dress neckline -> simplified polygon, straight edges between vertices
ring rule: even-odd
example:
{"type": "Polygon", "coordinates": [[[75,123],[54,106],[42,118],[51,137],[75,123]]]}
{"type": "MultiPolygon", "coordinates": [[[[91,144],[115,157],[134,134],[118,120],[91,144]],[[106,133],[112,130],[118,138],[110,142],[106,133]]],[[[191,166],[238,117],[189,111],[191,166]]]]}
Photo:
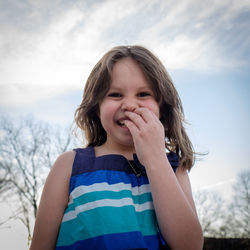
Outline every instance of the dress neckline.
{"type": "Polygon", "coordinates": [[[137,159],[137,156],[134,152],[133,155],[133,159],[131,160],[127,159],[124,155],[120,154],[112,154],[112,153],[100,155],[101,156],[96,156],[96,152],[94,147],[92,146],[87,147],[91,150],[91,155],[96,159],[104,157],[109,157],[122,158],[126,160],[127,161],[135,161],[135,156],[137,159]]]}

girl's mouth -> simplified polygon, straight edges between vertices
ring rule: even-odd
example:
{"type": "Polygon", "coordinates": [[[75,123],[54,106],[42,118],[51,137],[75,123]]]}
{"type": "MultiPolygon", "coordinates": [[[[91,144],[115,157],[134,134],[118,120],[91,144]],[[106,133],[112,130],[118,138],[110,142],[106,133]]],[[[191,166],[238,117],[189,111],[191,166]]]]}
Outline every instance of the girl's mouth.
{"type": "Polygon", "coordinates": [[[119,117],[116,121],[117,125],[123,128],[127,128],[126,123],[125,125],[125,121],[131,120],[127,117],[125,116],[122,117],[119,117]]]}
{"type": "Polygon", "coordinates": [[[117,123],[119,126],[124,127],[126,126],[124,122],[125,121],[119,121],[118,119],[117,123]]]}

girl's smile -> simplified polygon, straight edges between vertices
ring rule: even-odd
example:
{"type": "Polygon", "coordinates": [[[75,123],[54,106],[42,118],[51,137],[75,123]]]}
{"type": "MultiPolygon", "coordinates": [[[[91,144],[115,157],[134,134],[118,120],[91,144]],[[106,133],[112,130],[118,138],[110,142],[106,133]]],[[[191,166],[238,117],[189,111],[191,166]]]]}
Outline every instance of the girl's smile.
{"type": "Polygon", "coordinates": [[[134,112],[139,108],[147,108],[150,110],[159,118],[159,105],[155,99],[153,90],[151,88],[146,78],[139,65],[131,58],[127,57],[122,59],[115,63],[112,71],[110,88],[106,96],[100,104],[100,119],[103,127],[107,134],[107,139],[106,143],[114,149],[119,149],[119,147],[128,147],[132,148],[134,147],[132,135],[125,124],[125,120],[130,120],[126,114],[126,111],[134,112]]]}

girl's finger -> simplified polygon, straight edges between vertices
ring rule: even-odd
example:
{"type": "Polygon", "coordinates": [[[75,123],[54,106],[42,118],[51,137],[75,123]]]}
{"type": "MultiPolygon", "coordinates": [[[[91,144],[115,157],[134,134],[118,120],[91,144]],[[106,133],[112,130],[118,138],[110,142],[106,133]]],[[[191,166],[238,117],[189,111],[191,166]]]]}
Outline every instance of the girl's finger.
{"type": "Polygon", "coordinates": [[[129,130],[133,138],[134,138],[135,134],[138,133],[139,129],[137,127],[132,121],[126,120],[124,122],[125,125],[129,130]]]}
{"type": "Polygon", "coordinates": [[[141,115],[134,112],[127,111],[125,112],[127,117],[138,127],[136,128],[139,128],[145,125],[145,122],[141,115]]]}
{"type": "Polygon", "coordinates": [[[141,107],[143,108],[138,108],[134,110],[134,114],[135,113],[141,116],[143,120],[147,123],[149,123],[151,121],[156,121],[160,119],[152,112],[152,111],[147,108],[145,108],[141,107]]]}

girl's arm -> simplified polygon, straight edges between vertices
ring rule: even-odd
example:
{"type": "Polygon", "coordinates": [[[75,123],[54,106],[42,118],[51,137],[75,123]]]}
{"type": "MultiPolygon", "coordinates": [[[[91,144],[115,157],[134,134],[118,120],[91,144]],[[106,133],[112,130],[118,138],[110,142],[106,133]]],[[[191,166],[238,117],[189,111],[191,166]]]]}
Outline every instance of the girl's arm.
{"type": "Polygon", "coordinates": [[[203,237],[201,228],[196,211],[192,196],[191,188],[187,172],[180,166],[179,166],[175,175],[170,164],[166,156],[164,128],[159,119],[153,112],[146,108],[138,108],[133,112],[126,112],[126,114],[130,120],[126,120],[125,123],[132,135],[136,152],[141,163],[145,166],[149,180],[155,209],[160,229],[163,236],[172,250],[201,250],[203,243],[203,237]]]}
{"type": "Polygon", "coordinates": [[[203,237],[201,227],[197,215],[192,195],[192,193],[188,175],[186,171],[179,166],[175,175],[167,159],[159,161],[158,163],[154,162],[154,167],[148,166],[147,171],[152,193],[154,205],[160,229],[163,236],[168,243],[171,249],[186,250],[201,250],[203,245],[203,237]]]}
{"type": "Polygon", "coordinates": [[[68,202],[69,192],[69,181],[71,174],[72,166],[75,156],[75,152],[71,151],[64,153],[58,157],[49,174],[45,183],[40,203],[37,214],[34,230],[33,237],[31,245],[30,250],[53,250],[55,249],[58,232],[63,215],[68,202]]]}

